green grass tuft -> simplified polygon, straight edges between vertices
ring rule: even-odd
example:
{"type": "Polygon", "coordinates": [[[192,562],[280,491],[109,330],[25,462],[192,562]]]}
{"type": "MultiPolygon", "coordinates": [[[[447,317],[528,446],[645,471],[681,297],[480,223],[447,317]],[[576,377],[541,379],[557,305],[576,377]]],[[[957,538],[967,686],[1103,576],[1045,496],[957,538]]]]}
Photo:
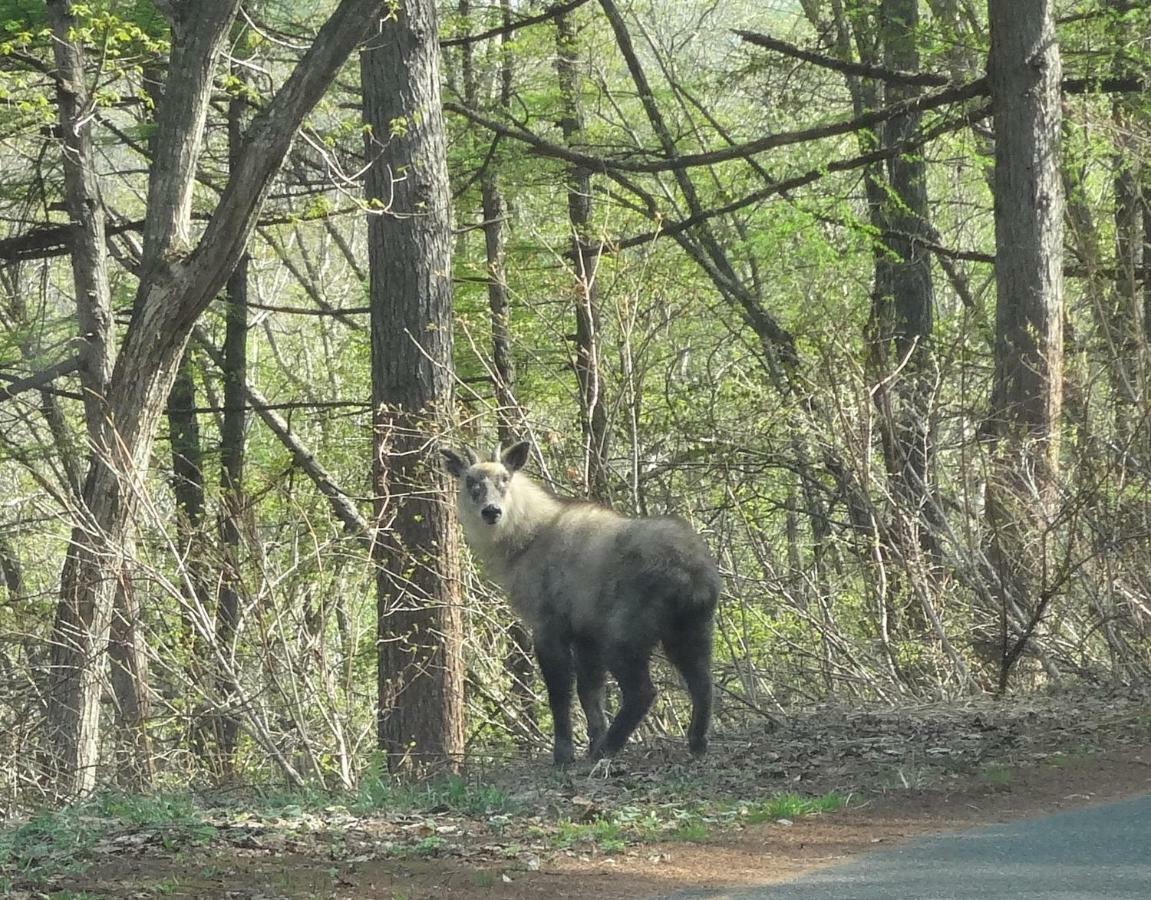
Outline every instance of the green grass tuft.
{"type": "Polygon", "coordinates": [[[846,800],[840,795],[834,792],[816,797],[809,797],[789,792],[772,797],[750,808],[744,819],[750,824],[755,824],[783,819],[793,819],[809,815],[837,810],[846,805],[846,800]]]}

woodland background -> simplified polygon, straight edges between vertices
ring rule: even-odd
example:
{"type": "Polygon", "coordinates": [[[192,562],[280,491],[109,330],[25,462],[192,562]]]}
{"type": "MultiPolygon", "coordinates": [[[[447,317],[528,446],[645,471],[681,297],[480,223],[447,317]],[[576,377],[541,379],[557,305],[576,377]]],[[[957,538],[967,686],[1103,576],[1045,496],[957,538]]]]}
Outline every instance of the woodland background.
{"type": "MultiPolygon", "coordinates": [[[[435,447],[531,436],[539,453],[531,468],[563,493],[591,496],[632,515],[673,511],[692,520],[716,552],[727,584],[717,634],[718,737],[821,701],[899,703],[1059,685],[1144,682],[1151,666],[1151,278],[1150,9],[1121,0],[773,0],[571,0],[564,2],[243,3],[18,2],[0,2],[0,769],[5,804],[86,793],[99,784],[190,784],[227,779],[352,787],[365,773],[543,749],[548,728],[526,636],[458,548],[435,447]]],[[[646,733],[682,735],[681,696],[669,674],[646,733]]]]}

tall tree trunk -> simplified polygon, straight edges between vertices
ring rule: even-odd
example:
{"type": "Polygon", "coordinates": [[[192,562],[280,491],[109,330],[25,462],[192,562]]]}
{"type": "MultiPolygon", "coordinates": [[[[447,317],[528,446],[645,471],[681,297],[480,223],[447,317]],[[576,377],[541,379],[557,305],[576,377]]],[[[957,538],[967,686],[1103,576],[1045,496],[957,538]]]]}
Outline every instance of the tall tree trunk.
{"type": "MultiPolygon", "coordinates": [[[[221,473],[221,509],[219,526],[222,555],[222,569],[218,582],[216,613],[216,634],[220,655],[226,660],[233,660],[240,596],[241,517],[244,507],[243,480],[245,453],[248,317],[248,280],[249,256],[244,254],[228,281],[225,296],[225,330],[222,371],[224,408],[220,439],[221,473]]],[[[227,709],[239,690],[233,675],[226,667],[216,674],[215,695],[223,708],[216,717],[215,738],[221,772],[226,775],[232,773],[240,720],[227,709]]],[[[246,101],[239,94],[230,101],[228,111],[229,164],[237,166],[243,145],[242,122],[246,101]]],[[[246,73],[244,67],[234,63],[232,76],[244,80],[246,73]]]]}
{"type": "MultiPolygon", "coordinates": [[[[53,31],[53,45],[57,71],[57,101],[63,153],[66,204],[72,224],[71,259],[78,325],[81,337],[80,372],[87,432],[95,466],[105,449],[108,424],[107,390],[112,373],[112,313],[107,268],[104,215],[93,151],[84,52],[74,40],[75,22],[69,0],[52,0],[46,5],[53,31]]],[[[91,613],[61,602],[53,629],[48,686],[48,754],[45,760],[52,780],[60,771],[75,782],[63,786],[64,793],[84,793],[93,786],[99,735],[99,700],[113,600],[110,584],[119,578],[119,559],[115,552],[102,562],[108,600],[91,613]]],[[[99,523],[88,520],[74,524],[72,546],[63,572],[65,591],[79,561],[78,548],[90,540],[99,523]]]]}
{"type": "Polygon", "coordinates": [[[370,203],[390,200],[390,205],[369,218],[369,244],[374,444],[373,477],[376,500],[376,541],[378,624],[378,740],[394,768],[420,769],[457,763],[463,750],[463,662],[457,538],[441,491],[447,484],[436,459],[435,439],[448,428],[452,398],[452,328],[450,196],[440,95],[440,58],[434,1],[410,0],[381,29],[361,58],[365,122],[369,125],[366,189],[370,203]]]}
{"type": "MultiPolygon", "coordinates": [[[[933,443],[929,404],[933,384],[931,339],[934,301],[930,254],[925,245],[929,239],[926,163],[919,153],[892,157],[886,166],[890,193],[884,206],[885,242],[888,253],[879,264],[885,270],[881,280],[889,292],[878,298],[885,339],[889,347],[887,375],[897,374],[888,395],[895,408],[891,410],[889,462],[895,497],[902,503],[902,518],[915,533],[904,536],[925,549],[934,548],[931,470],[933,443]]],[[[920,65],[918,47],[918,0],[883,0],[880,16],[885,67],[902,71],[917,71],[920,65]]],[[[884,126],[882,140],[884,147],[896,146],[918,131],[921,116],[912,114],[891,119],[884,126]]],[[[914,96],[915,90],[894,81],[885,86],[885,104],[890,106],[914,96]]]]}
{"type": "MultiPolygon", "coordinates": [[[[598,272],[599,248],[591,233],[593,208],[591,173],[586,167],[572,166],[568,175],[567,200],[576,283],[575,324],[575,366],[580,398],[585,482],[589,496],[605,502],[609,499],[607,475],[608,429],[600,362],[600,328],[598,272]]],[[[584,125],[581,99],[577,32],[573,17],[566,13],[556,17],[557,37],[556,66],[562,98],[561,129],[567,146],[577,148],[583,136],[584,125]]]]}
{"type": "MultiPolygon", "coordinates": [[[[885,172],[876,166],[867,181],[872,221],[879,236],[875,256],[875,278],[867,337],[874,396],[892,509],[880,546],[880,564],[887,566],[886,595],[878,601],[886,611],[883,640],[904,630],[920,635],[929,628],[928,618],[912,582],[924,578],[922,562],[938,548],[933,528],[938,521],[931,480],[933,447],[930,401],[934,384],[931,339],[934,299],[930,254],[925,245],[929,238],[926,164],[920,153],[890,157],[885,172]]],[[[878,53],[885,68],[902,71],[918,71],[918,0],[882,0],[877,19],[878,53]]],[[[921,117],[917,112],[887,120],[879,130],[879,144],[885,148],[898,146],[919,130],[921,117]]],[[[918,90],[898,81],[883,85],[883,106],[889,106],[914,97],[918,90]]],[[[868,98],[874,104],[879,91],[871,89],[868,98]]]]}
{"type": "Polygon", "coordinates": [[[1052,0],[989,0],[991,47],[988,64],[995,128],[996,333],[994,375],[989,426],[994,442],[993,470],[987,486],[988,552],[997,576],[999,684],[1004,689],[1016,660],[1030,644],[1049,596],[1041,579],[1049,561],[1046,530],[1054,501],[1058,460],[1058,430],[1062,399],[1063,305],[1063,228],[1064,198],[1060,179],[1061,61],[1056,40],[1052,0]],[[1020,630],[1008,625],[1012,621],[1026,623],[1020,630]]]}
{"type": "MultiPolygon", "coordinates": [[[[1139,282],[1143,269],[1144,243],[1144,208],[1141,179],[1146,163],[1140,159],[1134,134],[1140,115],[1141,98],[1117,95],[1111,104],[1114,130],[1113,176],[1116,273],[1113,304],[1106,327],[1107,344],[1113,358],[1111,364],[1115,438],[1114,445],[1121,449],[1120,464],[1128,475],[1135,473],[1150,461],[1147,444],[1148,429],[1144,414],[1149,396],[1148,347],[1144,332],[1143,298],[1139,282]]],[[[1114,77],[1122,78],[1131,74],[1132,64],[1117,54],[1113,69],[1114,77]]],[[[1117,47],[1122,46],[1124,39],[1122,19],[1117,19],[1113,32],[1117,47]]],[[[1109,0],[1109,5],[1121,10],[1125,7],[1121,0],[1109,0]]]]}
{"type": "Polygon", "coordinates": [[[196,412],[196,392],[192,361],[189,354],[183,354],[167,401],[165,413],[168,424],[172,461],[172,488],[177,511],[176,529],[178,536],[178,549],[188,568],[193,595],[187,601],[205,611],[209,608],[208,580],[205,571],[202,527],[206,502],[203,478],[203,455],[198,416],[196,412]]]}
{"type": "MultiPolygon", "coordinates": [[[[507,209],[500,183],[496,160],[489,156],[484,162],[480,177],[482,224],[487,265],[487,290],[491,320],[493,369],[497,433],[501,446],[507,446],[516,440],[521,420],[513,392],[515,373],[511,354],[509,322],[510,312],[507,280],[505,224],[507,209]]],[[[464,93],[467,104],[474,109],[480,109],[480,85],[474,57],[474,43],[466,42],[461,50],[464,93]]],[[[503,49],[500,55],[498,109],[505,114],[511,98],[512,82],[512,56],[503,49]]],[[[462,21],[470,28],[471,0],[459,0],[458,9],[462,21]]],[[[512,23],[510,0],[501,0],[503,27],[508,27],[512,23]]],[[[501,49],[506,40],[505,35],[500,37],[501,49]]]]}
{"type": "MultiPolygon", "coordinates": [[[[145,259],[132,317],[106,389],[107,437],[97,445],[83,488],[84,521],[74,529],[62,576],[61,596],[53,626],[53,658],[47,703],[49,748],[46,776],[60,797],[87,794],[97,782],[100,699],[120,555],[130,534],[137,490],[142,489],[157,425],[194,323],[223,286],[242,254],[274,174],[279,170],[299,123],[318,101],[353,48],[375,22],[384,0],[343,0],[320,31],[311,47],[247,131],[244,152],[195,248],[186,252],[187,221],[156,222],[152,219],[187,219],[191,186],[171,174],[177,169],[188,182],[195,177],[195,159],[188,160],[185,149],[199,146],[199,136],[190,133],[202,127],[213,84],[201,72],[213,72],[238,1],[232,0],[201,9],[199,4],[180,4],[173,28],[172,60],[158,123],[145,227],[145,259]]],[[[62,131],[75,134],[77,122],[91,122],[91,116],[74,116],[62,105],[62,131]]],[[[57,44],[65,44],[73,37],[66,20],[57,29],[57,44]]]]}

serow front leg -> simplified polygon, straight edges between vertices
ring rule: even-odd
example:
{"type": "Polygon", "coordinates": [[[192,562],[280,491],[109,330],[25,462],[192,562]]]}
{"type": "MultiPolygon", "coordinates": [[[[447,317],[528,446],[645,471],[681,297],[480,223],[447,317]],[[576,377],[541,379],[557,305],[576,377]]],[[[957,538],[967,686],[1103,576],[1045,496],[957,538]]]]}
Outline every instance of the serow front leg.
{"type": "Polygon", "coordinates": [[[554,732],[553,761],[556,766],[566,765],[574,760],[574,747],[572,737],[571,711],[573,668],[571,646],[565,641],[545,636],[541,639],[537,637],[536,652],[547,690],[549,705],[552,715],[554,732]]]}

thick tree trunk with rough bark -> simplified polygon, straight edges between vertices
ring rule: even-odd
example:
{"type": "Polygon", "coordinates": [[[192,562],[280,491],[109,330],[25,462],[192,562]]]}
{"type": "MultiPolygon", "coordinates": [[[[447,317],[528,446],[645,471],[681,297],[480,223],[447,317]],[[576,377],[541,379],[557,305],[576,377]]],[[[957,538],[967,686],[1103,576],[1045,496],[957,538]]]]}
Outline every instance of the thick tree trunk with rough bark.
{"type": "Polygon", "coordinates": [[[1063,228],[1064,200],[1060,176],[1061,68],[1052,0],[989,0],[991,47],[988,65],[995,125],[996,343],[989,429],[995,443],[992,473],[987,486],[989,553],[998,581],[999,624],[995,641],[1001,688],[1006,685],[1012,667],[1033,636],[1047,596],[1041,579],[1049,561],[1045,532],[1053,503],[1058,461],[1058,431],[1062,400],[1063,307],[1063,228]],[[1008,623],[1034,623],[1029,632],[1008,623]]]}
{"type": "Polygon", "coordinates": [[[413,0],[404,4],[395,18],[384,21],[361,60],[365,123],[369,124],[366,190],[370,203],[388,204],[369,218],[369,244],[374,443],[373,477],[376,500],[376,540],[378,624],[378,741],[393,768],[421,770],[457,764],[463,750],[463,673],[458,546],[448,504],[444,500],[445,478],[438,463],[437,439],[448,427],[452,397],[452,325],[450,196],[440,95],[440,58],[434,2],[413,0]]]}
{"type": "MultiPolygon", "coordinates": [[[[77,317],[82,342],[79,371],[84,400],[85,424],[94,466],[100,464],[100,456],[107,452],[108,419],[107,392],[112,373],[112,316],[105,241],[105,221],[93,151],[84,50],[73,39],[75,23],[68,0],[54,0],[48,4],[57,72],[57,95],[66,202],[72,225],[70,248],[77,317]]],[[[49,769],[78,774],[85,789],[94,772],[99,732],[99,694],[104,671],[103,655],[110,628],[114,599],[122,577],[121,554],[112,553],[96,563],[104,568],[100,586],[107,600],[96,610],[59,608],[53,632],[47,688],[49,748],[47,758],[49,769]],[[63,681],[75,672],[78,676],[73,702],[59,702],[68,691],[63,681]]],[[[93,537],[98,524],[90,520],[77,522],[73,529],[73,546],[63,572],[65,592],[84,555],[78,547],[93,537]]],[[[123,679],[118,679],[117,689],[131,688],[123,679]]],[[[118,621],[127,621],[122,610],[118,621]]]]}

